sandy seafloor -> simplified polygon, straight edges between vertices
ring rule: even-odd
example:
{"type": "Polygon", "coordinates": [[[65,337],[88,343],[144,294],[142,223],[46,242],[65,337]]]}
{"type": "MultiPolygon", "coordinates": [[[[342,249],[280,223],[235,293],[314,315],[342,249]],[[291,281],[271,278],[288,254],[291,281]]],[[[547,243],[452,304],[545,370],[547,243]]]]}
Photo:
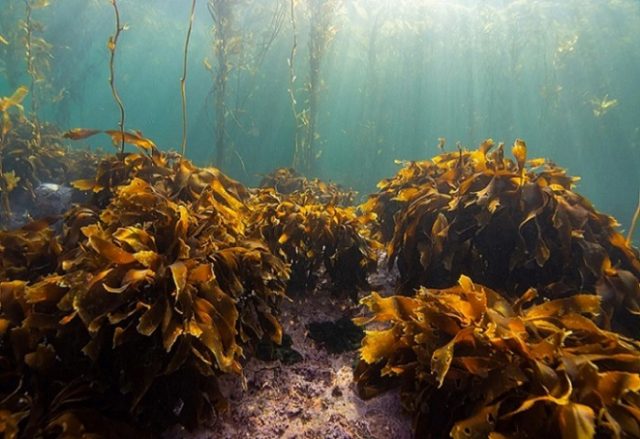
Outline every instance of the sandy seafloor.
{"type": "MultiPolygon", "coordinates": [[[[231,376],[222,378],[223,393],[228,397],[230,410],[216,419],[214,423],[194,432],[175,430],[166,433],[165,438],[196,439],[239,439],[243,438],[262,439],[280,438],[329,439],[411,439],[411,419],[401,408],[398,391],[392,391],[367,401],[360,399],[355,392],[352,370],[359,352],[355,351],[338,354],[331,354],[308,336],[307,324],[318,321],[334,321],[343,316],[355,316],[361,309],[349,299],[336,299],[323,288],[315,293],[283,303],[281,317],[284,330],[293,340],[292,348],[302,354],[303,360],[291,365],[285,365],[279,361],[263,361],[253,358],[246,363],[244,370],[247,388],[243,391],[241,378],[231,376]]],[[[376,291],[389,294],[393,276],[384,269],[369,278],[376,291]]]]}

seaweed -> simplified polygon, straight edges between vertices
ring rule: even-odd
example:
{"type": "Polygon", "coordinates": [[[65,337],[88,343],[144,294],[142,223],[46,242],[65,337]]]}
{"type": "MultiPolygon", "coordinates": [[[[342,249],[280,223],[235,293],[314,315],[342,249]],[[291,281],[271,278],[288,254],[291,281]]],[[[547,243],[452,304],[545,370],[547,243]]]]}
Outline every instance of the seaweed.
{"type": "Polygon", "coordinates": [[[386,239],[390,265],[396,263],[400,273],[399,292],[409,293],[420,286],[443,288],[453,285],[462,273],[501,293],[517,297],[531,287],[537,288],[540,298],[560,298],[583,292],[598,294],[603,300],[602,321],[630,334],[637,334],[637,314],[640,295],[640,260],[637,252],[615,228],[619,225],[613,218],[597,211],[588,200],[574,191],[575,179],[558,166],[543,159],[526,160],[526,144],[518,139],[513,146],[514,160],[505,158],[502,144],[492,152],[493,141],[488,139],[475,151],[459,151],[440,155],[429,161],[409,163],[392,179],[381,182],[379,191],[365,203],[364,210],[378,215],[380,222],[379,234],[386,239]]]}
{"type": "Polygon", "coordinates": [[[414,297],[396,296],[383,298],[376,293],[362,300],[370,312],[368,316],[357,319],[358,324],[370,326],[363,341],[360,360],[354,375],[359,395],[370,398],[394,386],[402,385],[402,403],[414,415],[415,438],[526,437],[570,438],[635,436],[640,426],[636,413],[640,407],[640,344],[636,341],[598,327],[593,319],[601,310],[599,297],[585,294],[534,304],[536,290],[530,289],[515,302],[462,276],[456,286],[441,290],[419,289],[414,297]]]}
{"type": "Polygon", "coordinates": [[[274,254],[291,264],[291,277],[288,287],[290,292],[302,292],[313,291],[316,287],[321,269],[325,270],[336,292],[347,291],[355,300],[359,289],[368,289],[367,276],[377,268],[377,242],[368,236],[368,217],[357,215],[355,207],[347,208],[319,202],[313,191],[295,192],[288,195],[281,194],[272,189],[262,189],[255,192],[249,203],[251,212],[249,233],[266,243],[274,254]]]}
{"type": "Polygon", "coordinates": [[[264,176],[261,181],[259,186],[262,188],[273,188],[279,193],[287,195],[296,192],[304,192],[313,196],[318,202],[325,203],[329,203],[341,206],[352,206],[356,197],[356,192],[344,188],[337,184],[325,182],[319,179],[309,179],[303,176],[292,168],[279,168],[264,176]]]}
{"type": "Polygon", "coordinates": [[[195,16],[196,0],[193,0],[192,3],[189,16],[189,22],[186,35],[183,56],[183,67],[182,76],[180,80],[181,101],[182,115],[182,131],[181,152],[182,156],[186,156],[187,134],[188,121],[187,112],[187,107],[186,84],[188,69],[188,57],[189,45],[195,16]]]}
{"type": "Polygon", "coordinates": [[[293,167],[307,175],[312,174],[315,169],[314,162],[321,156],[321,151],[316,151],[318,141],[320,137],[316,130],[317,120],[319,112],[319,101],[321,89],[321,68],[322,62],[338,31],[335,21],[343,4],[340,0],[307,0],[300,2],[290,0],[290,21],[292,29],[292,46],[288,61],[289,73],[289,87],[288,91],[296,128],[293,149],[293,167]],[[296,7],[303,7],[309,21],[308,50],[308,75],[301,88],[297,85],[296,57],[298,49],[298,36],[296,14],[296,7]]]}
{"type": "Polygon", "coordinates": [[[109,36],[107,47],[109,51],[109,83],[113,99],[118,108],[119,114],[119,119],[118,126],[121,134],[120,149],[120,154],[124,154],[125,142],[125,123],[126,115],[124,105],[119,93],[116,82],[115,60],[118,44],[121,34],[126,28],[121,23],[121,19],[120,12],[118,7],[117,0],[110,0],[114,13],[114,22],[115,27],[114,34],[109,36]]]}
{"type": "Polygon", "coordinates": [[[100,153],[70,148],[62,144],[62,135],[55,126],[45,123],[37,124],[25,116],[21,104],[28,91],[26,87],[19,87],[11,97],[0,98],[0,110],[3,120],[2,134],[0,138],[0,195],[2,202],[0,210],[0,227],[13,227],[17,208],[34,207],[36,199],[36,188],[43,183],[50,183],[62,185],[68,185],[71,181],[87,177],[95,172],[100,153]]]}
{"type": "MultiPolygon", "coordinates": [[[[0,232],[1,268],[0,303],[3,341],[0,345],[1,365],[14,382],[0,387],[0,400],[17,399],[15,405],[3,404],[5,425],[20,431],[20,437],[30,437],[71,428],[112,432],[117,427],[161,431],[177,423],[193,429],[227,406],[218,388],[217,376],[228,373],[241,374],[244,352],[265,338],[279,345],[283,333],[277,317],[289,273],[287,266],[261,243],[245,237],[244,198],[247,190],[215,169],[200,169],[178,156],[162,153],[140,136],[136,137],[142,152],[105,157],[99,165],[94,179],[76,181],[74,186],[97,194],[88,205],[75,207],[65,215],[61,234],[57,234],[43,221],[12,232],[0,232]],[[59,392],[71,397],[64,403],[59,392]],[[110,426],[109,418],[122,420],[110,426]]],[[[119,130],[110,134],[117,144],[119,130]]]]}

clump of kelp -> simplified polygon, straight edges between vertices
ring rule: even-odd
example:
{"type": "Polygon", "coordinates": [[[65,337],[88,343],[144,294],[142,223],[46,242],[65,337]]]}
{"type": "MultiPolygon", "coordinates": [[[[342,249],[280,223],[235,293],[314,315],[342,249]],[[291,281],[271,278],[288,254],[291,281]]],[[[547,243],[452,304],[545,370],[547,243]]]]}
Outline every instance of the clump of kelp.
{"type": "Polygon", "coordinates": [[[279,168],[264,176],[260,184],[261,188],[274,188],[278,193],[287,195],[297,193],[306,193],[308,197],[313,197],[317,202],[336,205],[345,206],[353,205],[356,197],[356,192],[344,188],[334,183],[328,183],[318,179],[308,179],[291,168],[279,168]]]}
{"type": "Polygon", "coordinates": [[[526,143],[517,139],[512,149],[515,160],[505,159],[502,144],[493,151],[493,141],[487,140],[476,150],[442,154],[429,161],[408,163],[394,178],[380,182],[379,189],[362,208],[378,216],[377,234],[386,242],[390,264],[397,264],[400,275],[399,295],[384,298],[375,293],[362,300],[370,315],[355,320],[368,328],[361,350],[361,358],[354,375],[360,395],[368,399],[400,383],[403,404],[414,416],[415,437],[548,437],[552,438],[631,437],[640,436],[640,345],[637,341],[640,292],[640,261],[636,252],[618,231],[615,219],[597,212],[589,202],[572,190],[576,179],[554,164],[541,159],[526,161],[526,143]]]}
{"type": "Polygon", "coordinates": [[[369,236],[367,225],[371,217],[357,215],[355,207],[340,207],[332,202],[324,203],[319,200],[326,199],[315,191],[294,191],[288,194],[283,194],[273,189],[262,189],[255,192],[250,201],[251,208],[250,225],[251,231],[268,245],[272,252],[291,264],[291,275],[288,290],[301,292],[310,291],[315,288],[322,269],[326,272],[335,292],[348,291],[356,300],[358,289],[368,288],[367,276],[377,269],[377,249],[380,245],[369,236]]]}
{"type": "Polygon", "coordinates": [[[601,319],[637,336],[638,319],[634,317],[640,310],[640,261],[637,253],[616,229],[618,225],[612,217],[597,212],[588,200],[573,191],[575,180],[561,168],[543,159],[526,160],[526,144],[518,139],[512,149],[515,160],[505,158],[502,144],[495,148],[492,140],[487,140],[475,151],[461,150],[440,155],[429,161],[408,163],[394,178],[380,182],[380,190],[364,204],[365,210],[377,214],[380,220],[379,234],[388,244],[389,263],[397,264],[400,274],[399,292],[408,293],[421,286],[444,288],[453,285],[462,273],[503,294],[516,298],[533,286],[542,298],[560,298],[583,292],[598,294],[602,299],[604,311],[601,319]]]}
{"type": "Polygon", "coordinates": [[[511,301],[492,290],[473,283],[463,275],[456,286],[442,290],[419,289],[413,297],[396,296],[383,298],[375,294],[363,300],[372,314],[359,320],[360,324],[384,326],[367,331],[355,377],[359,393],[364,397],[372,397],[393,385],[402,382],[402,402],[414,416],[415,437],[426,438],[539,438],[637,437],[640,430],[640,344],[635,340],[599,328],[592,319],[601,312],[600,297],[593,295],[578,295],[532,305],[536,290],[530,290],[517,301],[511,301]]]}
{"type": "Polygon", "coordinates": [[[0,115],[2,119],[0,134],[0,198],[2,204],[0,208],[0,227],[11,225],[15,207],[33,206],[36,199],[36,188],[43,183],[68,184],[74,180],[87,177],[93,174],[98,160],[98,154],[85,150],[71,149],[63,145],[61,134],[55,126],[31,120],[25,116],[22,103],[28,93],[28,89],[22,85],[9,97],[0,98],[0,115]]]}
{"type": "MultiPolygon", "coordinates": [[[[90,204],[72,209],[65,216],[61,234],[55,234],[44,220],[0,235],[1,271],[0,296],[0,398],[3,402],[0,415],[5,434],[23,437],[58,436],[95,433],[129,437],[136,429],[159,432],[176,422],[192,429],[226,406],[215,378],[224,373],[242,373],[241,360],[257,341],[268,339],[279,344],[283,333],[277,318],[279,302],[283,299],[289,270],[285,263],[271,253],[262,243],[245,237],[243,187],[214,169],[201,169],[175,155],[160,153],[150,140],[129,132],[124,139],[142,150],[103,158],[94,178],[74,182],[77,188],[93,191],[96,196],[90,204]]],[[[117,140],[119,130],[109,134],[117,140]]]]}

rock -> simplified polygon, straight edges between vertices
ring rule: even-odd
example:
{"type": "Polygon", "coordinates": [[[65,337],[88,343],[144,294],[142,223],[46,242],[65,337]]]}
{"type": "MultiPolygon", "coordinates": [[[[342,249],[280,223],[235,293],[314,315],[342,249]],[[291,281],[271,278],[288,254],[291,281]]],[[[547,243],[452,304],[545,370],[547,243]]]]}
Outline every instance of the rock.
{"type": "Polygon", "coordinates": [[[31,212],[31,216],[36,219],[52,216],[57,216],[62,214],[70,208],[73,191],[71,188],[53,183],[43,183],[36,187],[35,191],[35,209],[31,212]]]}

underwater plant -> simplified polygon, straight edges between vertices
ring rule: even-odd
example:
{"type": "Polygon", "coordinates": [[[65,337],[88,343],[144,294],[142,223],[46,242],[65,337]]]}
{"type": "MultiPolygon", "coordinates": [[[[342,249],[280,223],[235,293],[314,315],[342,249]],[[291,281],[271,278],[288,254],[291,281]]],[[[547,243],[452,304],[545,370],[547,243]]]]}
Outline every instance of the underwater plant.
{"type": "Polygon", "coordinates": [[[19,2],[7,2],[0,11],[0,46],[0,74],[5,79],[6,83],[10,89],[15,89],[24,83],[24,59],[25,53],[23,45],[20,43],[23,30],[19,25],[19,17],[22,17],[24,10],[19,2]]]}
{"type": "Polygon", "coordinates": [[[281,30],[285,15],[284,0],[259,1],[251,0],[240,2],[225,0],[208,0],[207,7],[213,23],[213,38],[212,47],[215,64],[205,58],[204,65],[213,78],[213,86],[209,96],[213,96],[215,113],[214,129],[215,145],[215,165],[221,169],[226,165],[231,152],[235,153],[244,169],[244,161],[235,147],[228,139],[233,125],[245,132],[245,122],[241,121],[242,115],[247,112],[246,101],[255,90],[255,84],[244,85],[245,75],[254,79],[281,30]],[[257,35],[248,28],[248,22],[266,20],[257,35]],[[235,103],[230,97],[235,95],[235,103]]]}
{"type": "Polygon", "coordinates": [[[297,97],[299,89],[296,85],[297,76],[295,62],[298,49],[298,42],[296,12],[296,1],[290,0],[290,18],[293,34],[291,54],[288,61],[290,77],[289,92],[291,105],[296,125],[296,129],[294,142],[293,167],[306,175],[312,174],[316,157],[316,144],[319,136],[316,129],[317,116],[319,111],[318,103],[321,85],[321,67],[322,61],[337,32],[337,28],[334,21],[341,5],[341,0],[307,0],[300,2],[305,8],[309,22],[308,55],[308,78],[301,89],[304,93],[303,97],[297,97]],[[304,107],[300,108],[298,102],[302,102],[304,107]]]}
{"type": "Polygon", "coordinates": [[[402,385],[402,404],[413,414],[415,438],[460,438],[545,437],[554,438],[635,437],[640,429],[637,413],[640,408],[640,344],[636,341],[598,327],[592,319],[601,312],[599,296],[581,294],[536,305],[531,303],[537,293],[532,288],[515,302],[462,276],[457,285],[443,290],[419,289],[413,297],[395,296],[383,298],[376,293],[362,300],[370,314],[357,320],[359,324],[372,327],[366,334],[361,350],[361,358],[354,375],[359,395],[370,398],[396,385],[402,385]]]}
{"type": "Polygon", "coordinates": [[[120,154],[124,154],[125,142],[125,125],[126,115],[124,105],[117,88],[116,80],[115,61],[118,44],[121,34],[126,28],[121,23],[120,11],[119,10],[117,0],[111,0],[111,4],[113,9],[114,15],[115,27],[114,34],[109,36],[107,47],[109,51],[109,84],[113,98],[118,108],[119,114],[119,120],[118,125],[121,135],[120,150],[120,154]]]}
{"type": "Polygon", "coordinates": [[[33,16],[34,11],[44,9],[50,5],[50,1],[34,0],[24,0],[25,12],[25,18],[22,24],[22,30],[24,33],[24,44],[26,67],[26,72],[30,79],[30,84],[29,88],[31,92],[30,101],[30,118],[34,126],[35,136],[35,141],[40,142],[40,128],[39,115],[41,104],[47,100],[53,93],[51,91],[53,87],[52,82],[49,77],[52,69],[51,65],[53,45],[44,38],[41,34],[44,27],[43,23],[35,20],[33,16]]]}
{"type": "Polygon", "coordinates": [[[632,218],[627,236],[627,240],[626,240],[628,245],[632,245],[631,244],[633,237],[638,221],[640,218],[640,191],[639,193],[639,197],[638,204],[632,218]]]}
{"type": "Polygon", "coordinates": [[[225,103],[227,91],[227,83],[231,67],[230,58],[230,49],[227,47],[232,29],[232,9],[231,2],[224,0],[209,0],[207,6],[211,17],[214,23],[214,30],[215,34],[214,49],[216,55],[217,65],[217,71],[215,77],[216,139],[215,143],[216,155],[216,166],[221,167],[224,163],[226,152],[225,142],[226,124],[226,107],[225,103]]]}
{"type": "Polygon", "coordinates": [[[181,153],[184,158],[186,153],[188,120],[187,113],[186,81],[187,80],[188,58],[189,45],[195,16],[196,0],[193,0],[192,3],[189,18],[189,22],[186,35],[183,56],[183,69],[182,76],[180,80],[181,99],[182,111],[182,129],[183,127],[181,146],[181,153]]]}
{"type": "Polygon", "coordinates": [[[342,206],[352,206],[356,196],[356,192],[342,188],[340,185],[325,182],[319,179],[309,179],[301,175],[291,168],[279,168],[264,176],[260,183],[260,188],[272,188],[281,194],[287,195],[296,192],[303,192],[311,196],[318,202],[342,206]]]}
{"type": "Polygon", "coordinates": [[[288,287],[289,292],[314,291],[321,271],[323,267],[331,281],[331,288],[338,292],[348,292],[352,298],[357,299],[358,289],[366,289],[368,285],[367,276],[377,268],[377,255],[378,243],[369,237],[367,226],[368,218],[358,216],[354,207],[340,207],[330,202],[321,202],[313,190],[305,191],[295,191],[289,194],[282,194],[273,189],[263,189],[256,192],[248,202],[251,211],[249,232],[265,242],[273,252],[291,265],[291,276],[288,287]]]}
{"type": "MultiPolygon", "coordinates": [[[[226,373],[241,374],[241,359],[263,338],[279,344],[283,334],[277,316],[289,273],[287,266],[261,243],[245,238],[242,200],[243,188],[216,170],[202,170],[179,157],[171,158],[150,146],[146,152],[107,157],[101,162],[95,179],[76,182],[76,186],[102,195],[83,207],[76,207],[66,214],[60,236],[53,233],[46,222],[34,223],[14,232],[0,232],[1,263],[0,302],[3,341],[0,351],[9,375],[31,378],[17,386],[2,386],[2,400],[31,394],[30,404],[15,406],[9,414],[2,412],[24,436],[44,434],[58,416],[61,403],[66,417],[91,432],[97,415],[119,419],[129,428],[149,428],[157,433],[177,423],[193,429],[227,405],[219,391],[216,377],[226,373]],[[57,392],[74,395],[67,403],[57,392]]],[[[126,140],[139,142],[139,148],[151,141],[139,137],[126,140]]],[[[119,130],[109,134],[119,143],[119,130]]],[[[106,421],[99,428],[111,431],[106,421]]],[[[78,136],[91,132],[73,131],[78,136]]]]}
{"type": "Polygon", "coordinates": [[[17,89],[11,97],[0,98],[0,111],[2,115],[2,130],[0,136],[0,197],[2,204],[0,208],[0,228],[10,226],[15,216],[28,208],[35,208],[38,188],[42,183],[64,185],[74,180],[86,177],[94,173],[97,165],[99,154],[85,150],[70,149],[62,143],[62,135],[55,126],[45,123],[37,124],[25,116],[21,103],[29,91],[23,86],[17,89]]]}
{"type": "Polygon", "coordinates": [[[429,161],[410,163],[392,179],[380,182],[380,191],[368,200],[362,208],[378,215],[382,239],[388,241],[389,264],[396,263],[400,273],[399,291],[409,293],[420,286],[443,288],[453,285],[462,273],[501,293],[516,297],[532,287],[537,289],[541,298],[560,298],[583,292],[599,295],[603,300],[603,321],[634,335],[638,335],[636,314],[640,307],[640,260],[637,253],[617,230],[617,222],[611,217],[596,211],[590,202],[573,190],[576,179],[554,164],[542,159],[527,160],[526,143],[517,139],[513,147],[514,160],[505,158],[502,144],[493,151],[493,140],[487,140],[476,150],[442,154],[429,161]]]}

